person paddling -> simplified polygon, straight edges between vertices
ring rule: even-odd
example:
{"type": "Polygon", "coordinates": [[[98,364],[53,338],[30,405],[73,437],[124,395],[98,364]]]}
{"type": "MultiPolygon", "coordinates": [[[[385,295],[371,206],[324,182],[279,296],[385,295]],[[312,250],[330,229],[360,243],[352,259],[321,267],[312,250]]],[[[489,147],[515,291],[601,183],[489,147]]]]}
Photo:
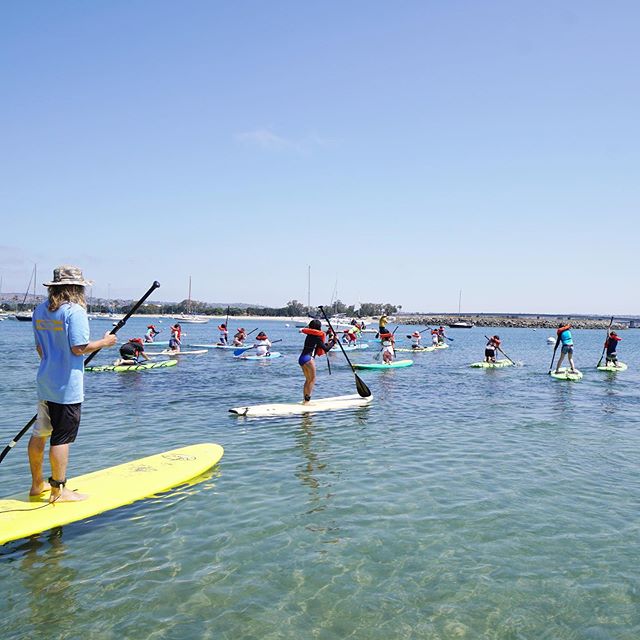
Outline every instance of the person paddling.
{"type": "Polygon", "coordinates": [[[265,333],[261,331],[256,337],[256,342],[254,346],[256,349],[256,355],[262,357],[268,357],[270,354],[270,347],[273,345],[265,333]]]}
{"type": "Polygon", "coordinates": [[[485,348],[484,361],[488,363],[496,363],[496,350],[500,348],[501,341],[498,335],[493,335],[489,340],[485,348]]]}
{"type": "Polygon", "coordinates": [[[386,329],[385,331],[380,333],[380,338],[382,346],[382,356],[384,363],[389,364],[392,362],[395,356],[394,346],[395,342],[394,335],[386,329]]]}
{"type": "Polygon", "coordinates": [[[226,323],[222,323],[218,326],[219,334],[218,343],[216,344],[223,345],[228,345],[228,332],[226,323]]]}
{"type": "Polygon", "coordinates": [[[53,271],[53,280],[44,284],[48,289],[48,300],[38,305],[34,312],[32,321],[36,347],[40,360],[37,378],[38,414],[28,446],[28,455],[32,479],[29,495],[36,496],[50,489],[49,502],[81,501],[89,497],[66,488],[67,469],[70,445],[76,440],[81,416],[81,405],[84,399],[84,356],[99,350],[116,344],[116,335],[107,332],[102,339],[91,341],[88,318],[86,310],[85,287],[93,283],[84,279],[81,269],[74,266],[60,266],[53,271]],[[50,439],[49,454],[51,476],[46,483],[43,476],[44,452],[47,439],[50,439]]]}
{"type": "Polygon", "coordinates": [[[432,345],[434,347],[438,346],[440,341],[439,338],[439,334],[438,329],[432,329],[430,333],[431,333],[432,345]]]}
{"type": "Polygon", "coordinates": [[[130,338],[128,342],[124,344],[120,347],[120,360],[116,361],[116,365],[135,365],[140,363],[140,356],[146,361],[150,359],[144,351],[144,345],[142,339],[138,338],[130,338]]]}
{"type": "Polygon", "coordinates": [[[605,367],[610,365],[618,369],[617,356],[617,348],[618,342],[622,340],[615,331],[611,331],[605,341],[604,346],[606,350],[606,356],[605,367]]]}
{"type": "Polygon", "coordinates": [[[149,343],[153,343],[156,335],[157,335],[161,332],[160,331],[156,329],[154,325],[148,325],[147,330],[144,337],[144,342],[149,343]]]}
{"type": "Polygon", "coordinates": [[[328,342],[325,333],[321,329],[321,322],[317,319],[312,319],[307,327],[300,329],[300,332],[306,336],[301,355],[299,356],[298,363],[300,365],[305,377],[305,382],[303,388],[303,404],[307,404],[311,401],[311,397],[315,383],[316,375],[315,357],[321,356],[330,350],[336,344],[337,338],[334,334],[330,335],[328,342]]]}
{"type": "Polygon", "coordinates": [[[437,331],[438,339],[438,344],[443,344],[445,341],[446,336],[444,326],[440,325],[437,331]]]}
{"type": "Polygon", "coordinates": [[[379,319],[378,333],[381,334],[387,329],[385,329],[388,322],[388,317],[386,314],[382,314],[379,319]]]}
{"type": "Polygon", "coordinates": [[[171,328],[171,336],[169,342],[169,351],[179,352],[181,345],[182,330],[179,323],[175,323],[171,328]]]}
{"type": "Polygon", "coordinates": [[[237,347],[243,346],[245,340],[247,336],[247,334],[244,328],[240,328],[236,333],[233,340],[233,345],[237,347]]]}
{"type": "Polygon", "coordinates": [[[571,328],[571,324],[564,325],[561,323],[557,330],[557,339],[556,343],[561,342],[562,344],[560,356],[556,368],[555,372],[560,373],[560,368],[565,356],[567,356],[571,372],[576,373],[577,371],[574,364],[573,357],[574,345],[572,335],[570,330],[571,328]]]}
{"type": "Polygon", "coordinates": [[[411,345],[412,349],[420,349],[422,348],[421,341],[421,334],[417,330],[412,333],[410,337],[411,339],[411,345]]]}

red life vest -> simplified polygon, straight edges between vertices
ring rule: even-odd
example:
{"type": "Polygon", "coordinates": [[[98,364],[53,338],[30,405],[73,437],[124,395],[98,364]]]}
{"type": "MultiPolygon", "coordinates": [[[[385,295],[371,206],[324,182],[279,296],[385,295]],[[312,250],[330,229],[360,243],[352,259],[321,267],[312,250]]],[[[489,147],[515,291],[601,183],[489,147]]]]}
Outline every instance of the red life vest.
{"type": "Polygon", "coordinates": [[[571,328],[571,324],[567,324],[567,325],[561,327],[557,329],[557,335],[560,336],[560,334],[567,330],[568,330],[571,328]]]}
{"type": "MultiPolygon", "coordinates": [[[[301,328],[299,332],[308,335],[316,336],[320,338],[324,345],[326,338],[325,332],[319,330],[308,328],[301,328]]],[[[321,347],[317,347],[315,354],[317,356],[321,356],[325,354],[325,350],[321,347]]]]}

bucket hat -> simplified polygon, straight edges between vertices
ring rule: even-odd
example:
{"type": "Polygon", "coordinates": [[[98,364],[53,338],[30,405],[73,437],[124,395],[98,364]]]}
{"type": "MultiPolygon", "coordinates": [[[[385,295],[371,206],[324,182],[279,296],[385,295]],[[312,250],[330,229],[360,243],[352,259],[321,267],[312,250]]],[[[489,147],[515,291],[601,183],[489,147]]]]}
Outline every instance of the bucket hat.
{"type": "Polygon", "coordinates": [[[64,265],[54,269],[52,281],[43,283],[43,286],[51,286],[70,285],[89,286],[93,284],[93,281],[85,280],[81,269],[74,266],[64,265]]]}

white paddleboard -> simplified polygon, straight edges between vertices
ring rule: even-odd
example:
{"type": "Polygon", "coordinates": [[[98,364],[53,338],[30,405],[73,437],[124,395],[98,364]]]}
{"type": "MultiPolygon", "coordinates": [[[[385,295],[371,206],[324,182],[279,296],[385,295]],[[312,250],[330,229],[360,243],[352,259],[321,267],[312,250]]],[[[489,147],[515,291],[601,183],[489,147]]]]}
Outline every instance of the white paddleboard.
{"type": "Polygon", "coordinates": [[[364,398],[357,394],[326,398],[314,400],[307,404],[297,403],[278,403],[239,407],[229,409],[229,412],[239,416],[258,417],[297,415],[322,411],[333,411],[356,408],[366,406],[371,403],[374,395],[364,398]]]}
{"type": "Polygon", "coordinates": [[[159,352],[144,352],[150,356],[159,356],[159,355],[172,357],[176,356],[195,355],[201,355],[207,353],[207,349],[203,349],[199,350],[179,351],[166,350],[159,352]]]}

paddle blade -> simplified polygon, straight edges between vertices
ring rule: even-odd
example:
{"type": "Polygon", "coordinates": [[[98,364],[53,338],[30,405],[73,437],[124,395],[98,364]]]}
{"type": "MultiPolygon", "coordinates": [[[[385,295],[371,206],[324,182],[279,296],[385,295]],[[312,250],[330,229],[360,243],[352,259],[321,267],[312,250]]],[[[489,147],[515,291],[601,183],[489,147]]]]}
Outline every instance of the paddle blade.
{"type": "Polygon", "coordinates": [[[253,346],[250,347],[242,348],[235,349],[233,352],[233,355],[236,356],[242,355],[244,352],[253,348],[253,346]]]}
{"type": "Polygon", "coordinates": [[[354,373],[357,391],[360,396],[364,398],[372,396],[370,389],[368,387],[357,374],[354,373]]]}

